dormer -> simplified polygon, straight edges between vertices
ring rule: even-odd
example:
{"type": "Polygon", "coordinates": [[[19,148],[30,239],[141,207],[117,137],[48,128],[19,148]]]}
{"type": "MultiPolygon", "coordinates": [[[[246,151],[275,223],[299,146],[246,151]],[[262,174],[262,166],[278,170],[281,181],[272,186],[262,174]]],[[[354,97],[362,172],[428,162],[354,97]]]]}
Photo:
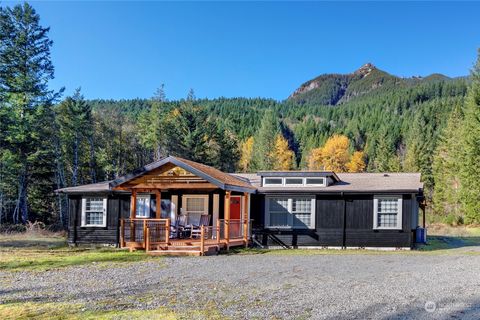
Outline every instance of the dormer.
{"type": "Polygon", "coordinates": [[[341,180],[338,177],[334,172],[318,171],[263,171],[256,174],[261,177],[261,187],[283,187],[287,188],[290,187],[294,188],[305,187],[327,187],[341,180]]]}

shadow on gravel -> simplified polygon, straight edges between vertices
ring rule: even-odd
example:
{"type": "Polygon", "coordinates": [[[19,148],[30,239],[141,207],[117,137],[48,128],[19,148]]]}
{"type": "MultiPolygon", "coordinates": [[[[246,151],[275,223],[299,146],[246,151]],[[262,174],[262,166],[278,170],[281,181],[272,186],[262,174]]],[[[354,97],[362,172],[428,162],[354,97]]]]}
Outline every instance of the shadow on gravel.
{"type": "Polygon", "coordinates": [[[444,236],[429,236],[426,245],[420,245],[416,248],[421,251],[426,251],[443,250],[464,248],[471,247],[477,247],[480,252],[480,237],[466,237],[444,236]]]}
{"type": "Polygon", "coordinates": [[[383,320],[392,319],[469,319],[476,320],[480,318],[480,300],[456,301],[429,301],[427,300],[423,302],[414,303],[411,307],[403,309],[382,318],[383,320]]]}

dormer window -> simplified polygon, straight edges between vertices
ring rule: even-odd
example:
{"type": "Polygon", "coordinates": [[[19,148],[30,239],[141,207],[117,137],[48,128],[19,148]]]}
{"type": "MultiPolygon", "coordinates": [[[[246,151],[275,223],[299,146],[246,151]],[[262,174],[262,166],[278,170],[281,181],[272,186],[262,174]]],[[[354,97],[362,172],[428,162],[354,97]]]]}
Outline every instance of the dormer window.
{"type": "Polygon", "coordinates": [[[304,183],[304,179],[300,178],[285,178],[285,185],[303,185],[304,183]]]}
{"type": "Polygon", "coordinates": [[[308,186],[315,187],[320,186],[324,187],[327,186],[326,179],[325,177],[263,177],[263,187],[277,187],[281,186],[288,187],[310,187],[308,186]]]}
{"type": "Polygon", "coordinates": [[[325,178],[306,178],[306,180],[305,184],[309,186],[325,186],[325,178]]]}
{"type": "Polygon", "coordinates": [[[274,186],[283,185],[283,178],[264,178],[264,185],[272,185],[274,186]]]}

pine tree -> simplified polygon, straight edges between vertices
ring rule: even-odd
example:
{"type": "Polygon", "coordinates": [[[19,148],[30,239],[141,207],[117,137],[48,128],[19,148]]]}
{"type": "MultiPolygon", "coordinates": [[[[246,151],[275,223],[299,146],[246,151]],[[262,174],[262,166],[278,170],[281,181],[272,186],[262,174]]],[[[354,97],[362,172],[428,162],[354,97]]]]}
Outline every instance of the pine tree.
{"type": "Polygon", "coordinates": [[[259,129],[257,134],[254,138],[255,143],[254,147],[253,158],[253,170],[272,170],[273,168],[274,162],[273,145],[276,137],[279,132],[279,124],[278,119],[276,113],[272,110],[267,110],[264,115],[259,129]]]}
{"type": "Polygon", "coordinates": [[[432,168],[433,172],[434,189],[433,196],[433,211],[437,214],[444,216],[451,215],[457,217],[461,217],[460,186],[460,164],[458,160],[459,150],[459,143],[462,139],[462,126],[463,116],[461,107],[458,104],[448,119],[447,125],[440,137],[434,156],[432,168]]]}
{"type": "Polygon", "coordinates": [[[28,202],[29,186],[31,182],[33,165],[47,151],[45,141],[49,140],[45,127],[51,119],[51,105],[58,98],[58,94],[48,89],[48,81],[54,77],[54,68],[50,59],[50,49],[52,42],[48,37],[49,28],[45,28],[40,25],[40,17],[28,3],[9,8],[0,8],[0,99],[3,103],[1,107],[5,109],[9,119],[7,129],[8,135],[7,139],[9,143],[5,147],[9,149],[19,167],[16,171],[17,181],[17,198],[13,214],[13,223],[26,222],[29,217],[28,202]]]}
{"type": "Polygon", "coordinates": [[[472,81],[466,101],[465,110],[465,120],[463,124],[463,130],[462,139],[459,144],[462,148],[460,165],[461,179],[461,191],[462,207],[465,212],[465,223],[480,223],[480,130],[480,52],[475,66],[471,74],[472,81]]]}
{"type": "Polygon", "coordinates": [[[92,165],[92,161],[85,160],[89,156],[95,158],[94,153],[90,155],[89,148],[89,144],[92,140],[93,128],[92,107],[85,101],[79,87],[72,97],[68,97],[60,104],[56,110],[59,133],[61,144],[64,148],[63,153],[63,157],[67,165],[71,172],[71,179],[69,185],[76,186],[79,182],[79,178],[84,179],[80,177],[82,168],[85,164],[92,165]]]}
{"type": "Polygon", "coordinates": [[[273,170],[289,170],[293,169],[294,159],[295,159],[295,155],[293,151],[289,149],[288,141],[280,134],[277,134],[274,145],[273,156],[273,170]]]}

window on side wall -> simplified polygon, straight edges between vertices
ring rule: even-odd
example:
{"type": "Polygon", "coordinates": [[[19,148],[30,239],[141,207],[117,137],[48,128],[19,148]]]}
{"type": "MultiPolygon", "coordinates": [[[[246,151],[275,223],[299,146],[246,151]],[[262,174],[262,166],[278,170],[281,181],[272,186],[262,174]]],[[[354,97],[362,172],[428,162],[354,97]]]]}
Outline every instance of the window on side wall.
{"type": "Polygon", "coordinates": [[[290,228],[302,229],[315,228],[315,198],[310,196],[298,196],[293,197],[266,197],[266,228],[285,228],[292,229],[290,228]]]}
{"type": "Polygon", "coordinates": [[[401,196],[374,196],[374,229],[385,229],[402,230],[402,206],[403,202],[401,196]]]}
{"type": "Polygon", "coordinates": [[[107,199],[100,197],[86,197],[82,199],[82,220],[81,222],[83,227],[105,227],[106,225],[107,203],[107,199]]]}

